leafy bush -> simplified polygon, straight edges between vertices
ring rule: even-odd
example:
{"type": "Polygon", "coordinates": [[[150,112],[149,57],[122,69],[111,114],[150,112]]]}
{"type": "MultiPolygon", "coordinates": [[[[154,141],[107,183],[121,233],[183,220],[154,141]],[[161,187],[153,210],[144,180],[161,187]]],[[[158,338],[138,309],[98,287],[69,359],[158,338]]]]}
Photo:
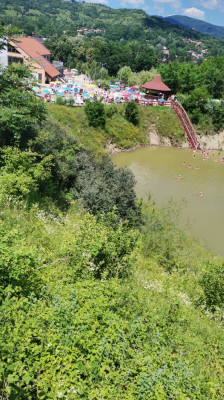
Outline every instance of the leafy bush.
{"type": "Polygon", "coordinates": [[[218,307],[223,308],[224,306],[224,261],[219,261],[215,262],[208,262],[205,267],[205,270],[201,279],[200,278],[200,283],[203,289],[204,293],[204,297],[207,307],[213,311],[218,307]]]}
{"type": "Polygon", "coordinates": [[[216,131],[217,131],[221,130],[224,124],[224,101],[221,101],[223,102],[219,105],[214,105],[213,108],[212,117],[214,126],[216,131]]]}
{"type": "Polygon", "coordinates": [[[38,254],[31,248],[27,247],[25,239],[21,234],[16,227],[7,232],[1,222],[0,227],[0,283],[0,299],[4,294],[5,290],[8,286],[8,291],[25,294],[38,289],[37,282],[36,269],[38,265],[38,254]]]}
{"type": "Polygon", "coordinates": [[[46,127],[47,132],[39,140],[36,145],[36,150],[46,156],[52,156],[52,173],[55,184],[62,196],[66,197],[70,202],[78,199],[88,211],[94,214],[111,212],[115,206],[118,217],[128,221],[139,219],[140,216],[134,189],[135,182],[132,173],[126,169],[116,169],[113,164],[107,156],[98,161],[93,158],[92,154],[79,146],[77,142],[72,136],[67,134],[55,124],[49,123],[46,127]]]}
{"type": "Polygon", "coordinates": [[[89,125],[95,127],[95,128],[98,127],[104,128],[105,126],[106,121],[104,105],[100,102],[100,101],[96,100],[93,102],[87,101],[86,105],[85,106],[85,110],[89,123],[89,125]]]}
{"type": "Polygon", "coordinates": [[[66,100],[62,98],[64,97],[60,96],[57,96],[56,100],[56,104],[61,105],[65,105],[66,104],[66,100]]]}
{"type": "Polygon", "coordinates": [[[112,105],[108,105],[106,108],[106,117],[111,118],[113,115],[118,113],[118,109],[116,105],[114,104],[112,105]]]}
{"type": "Polygon", "coordinates": [[[21,200],[23,199],[29,202],[33,197],[33,199],[41,193],[39,192],[46,193],[50,189],[52,181],[51,176],[52,158],[51,154],[45,157],[30,151],[22,151],[16,147],[9,147],[7,148],[3,148],[0,152],[0,191],[1,189],[0,201],[5,201],[9,198],[16,198],[21,200]]]}
{"type": "Polygon", "coordinates": [[[135,125],[139,125],[140,120],[139,117],[139,113],[137,105],[134,101],[130,101],[132,102],[127,103],[125,110],[125,117],[127,120],[135,125]]]}
{"type": "Polygon", "coordinates": [[[28,79],[31,79],[31,75],[28,69],[22,64],[19,63],[15,64],[11,64],[4,72],[0,74],[0,146],[17,144],[22,148],[26,148],[28,141],[37,136],[39,127],[45,118],[46,114],[46,109],[42,100],[36,98],[29,85],[28,79]]]}
{"type": "Polygon", "coordinates": [[[194,89],[188,96],[187,95],[183,101],[183,105],[187,112],[189,112],[191,117],[192,122],[196,124],[200,122],[200,118],[206,113],[207,104],[209,95],[205,88],[201,87],[203,88],[198,88],[194,89]]]}

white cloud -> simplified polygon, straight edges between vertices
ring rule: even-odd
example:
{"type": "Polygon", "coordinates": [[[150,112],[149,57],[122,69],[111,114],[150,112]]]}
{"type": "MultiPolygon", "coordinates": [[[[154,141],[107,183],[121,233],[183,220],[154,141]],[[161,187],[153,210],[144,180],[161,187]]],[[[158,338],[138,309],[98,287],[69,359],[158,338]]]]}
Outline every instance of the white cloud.
{"type": "Polygon", "coordinates": [[[204,11],[200,10],[196,8],[192,7],[193,8],[186,9],[183,11],[183,15],[193,18],[200,19],[200,20],[204,20],[205,19],[205,15],[204,11]]]}
{"type": "Polygon", "coordinates": [[[156,8],[158,4],[169,4],[173,9],[178,10],[181,6],[181,1],[179,0],[153,0],[154,2],[154,8],[156,8]]]}
{"type": "Polygon", "coordinates": [[[154,6],[154,9],[157,15],[164,16],[165,14],[165,9],[161,6],[162,7],[156,6],[154,6]]]}
{"type": "Polygon", "coordinates": [[[219,11],[224,12],[224,1],[222,0],[200,0],[200,5],[207,9],[216,10],[221,10],[219,11]]]}
{"type": "Polygon", "coordinates": [[[144,0],[122,0],[121,2],[121,6],[126,7],[126,6],[130,6],[136,8],[142,8],[146,6],[144,0]]]}
{"type": "Polygon", "coordinates": [[[108,0],[85,0],[85,3],[90,3],[97,4],[108,5],[108,0]]]}

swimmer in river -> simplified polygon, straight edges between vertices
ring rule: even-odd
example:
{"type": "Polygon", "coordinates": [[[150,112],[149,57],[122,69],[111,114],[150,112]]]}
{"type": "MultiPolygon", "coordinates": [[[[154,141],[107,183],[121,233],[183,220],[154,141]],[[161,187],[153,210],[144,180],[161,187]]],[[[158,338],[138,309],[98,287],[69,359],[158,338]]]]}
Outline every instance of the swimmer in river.
{"type": "Polygon", "coordinates": [[[182,175],[179,174],[177,178],[178,179],[182,179],[183,178],[182,175]]]}
{"type": "Polygon", "coordinates": [[[193,169],[197,170],[201,169],[197,166],[193,169]]]}
{"type": "Polygon", "coordinates": [[[192,166],[190,165],[188,165],[188,168],[192,168],[192,166]]]}
{"type": "Polygon", "coordinates": [[[203,195],[203,193],[201,191],[199,194],[199,197],[202,197],[203,195]]]}
{"type": "Polygon", "coordinates": [[[181,164],[184,166],[186,166],[186,162],[185,161],[181,164]]]}

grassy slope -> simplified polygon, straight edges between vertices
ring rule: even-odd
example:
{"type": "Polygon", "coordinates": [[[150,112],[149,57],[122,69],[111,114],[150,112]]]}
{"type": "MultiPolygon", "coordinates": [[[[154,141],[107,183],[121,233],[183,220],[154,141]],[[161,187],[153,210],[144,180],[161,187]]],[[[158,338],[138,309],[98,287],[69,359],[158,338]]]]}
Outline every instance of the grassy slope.
{"type": "MultiPolygon", "coordinates": [[[[206,268],[205,261],[214,258],[190,238],[176,229],[175,210],[169,209],[158,215],[153,206],[144,206],[144,222],[139,231],[135,229],[114,234],[109,225],[98,219],[83,212],[75,205],[64,214],[49,205],[52,214],[39,210],[36,205],[29,211],[18,203],[14,205],[0,204],[1,251],[0,262],[8,273],[13,285],[8,288],[1,308],[0,321],[0,348],[1,352],[0,379],[3,399],[31,399],[56,400],[60,398],[69,400],[84,399],[123,400],[217,400],[223,398],[224,361],[223,356],[223,328],[218,315],[214,318],[202,308],[195,305],[202,294],[200,283],[201,272],[206,268]],[[125,279],[117,279],[116,274],[107,280],[107,274],[100,279],[94,278],[97,259],[106,264],[106,271],[127,266],[130,273],[125,279]],[[130,242],[135,236],[137,240],[135,247],[131,251],[130,242]],[[125,249],[118,255],[121,245],[125,249]]],[[[134,128],[128,123],[123,127],[122,107],[108,120],[106,131],[98,131],[88,127],[83,110],[49,105],[50,111],[65,128],[96,153],[102,152],[106,141],[113,134],[121,146],[129,146],[139,141],[139,136],[144,144],[149,126],[159,121],[158,116],[171,111],[163,109],[140,109],[143,119],[140,128],[134,128]]]]}
{"type": "Polygon", "coordinates": [[[172,109],[161,107],[139,107],[140,117],[140,126],[136,127],[124,119],[124,105],[112,106],[106,106],[107,112],[111,107],[117,111],[111,117],[107,117],[106,130],[96,129],[88,126],[88,122],[83,108],[72,108],[64,106],[49,104],[49,111],[53,118],[57,120],[67,131],[75,136],[83,146],[96,152],[102,152],[105,147],[108,140],[110,140],[120,148],[125,149],[139,145],[148,144],[149,140],[148,136],[150,131],[156,131],[161,137],[166,136],[170,137],[174,145],[179,145],[185,140],[185,136],[179,120],[175,115],[172,109]]]}
{"type": "MultiPolygon", "coordinates": [[[[161,266],[157,258],[159,254],[148,254],[147,245],[151,240],[148,232],[155,218],[155,211],[151,208],[147,210],[148,222],[138,241],[135,251],[123,258],[131,261],[133,273],[126,281],[115,278],[98,280],[94,279],[88,250],[94,255],[110,241],[107,228],[93,217],[82,214],[75,207],[65,216],[53,212],[50,216],[34,208],[27,213],[18,208],[13,209],[3,206],[1,210],[2,228],[11,232],[10,240],[3,239],[4,246],[10,246],[11,255],[35,261],[29,273],[29,284],[35,287],[33,294],[21,296],[10,292],[2,307],[0,343],[2,351],[2,365],[5,370],[5,385],[2,398],[12,398],[15,393],[25,400],[28,392],[32,398],[56,400],[60,396],[67,399],[124,399],[128,400],[181,399],[221,399],[224,395],[222,384],[224,363],[222,349],[224,344],[222,326],[201,310],[194,307],[194,299],[201,294],[198,280],[205,256],[201,249],[192,240],[185,256],[183,240],[173,227],[164,225],[166,241],[173,241],[174,234],[182,252],[182,264],[171,273],[161,266]],[[64,260],[69,253],[70,259],[64,260]]],[[[163,238],[158,236],[158,245],[163,238]]]]}

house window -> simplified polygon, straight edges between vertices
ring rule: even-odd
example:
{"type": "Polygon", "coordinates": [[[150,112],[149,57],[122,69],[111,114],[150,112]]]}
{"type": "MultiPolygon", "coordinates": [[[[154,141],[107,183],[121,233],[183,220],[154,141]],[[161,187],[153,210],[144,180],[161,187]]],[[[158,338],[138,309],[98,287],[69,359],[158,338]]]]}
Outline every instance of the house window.
{"type": "Polygon", "coordinates": [[[19,51],[14,47],[10,44],[8,44],[8,52],[11,52],[19,54],[19,51]]]}
{"type": "Polygon", "coordinates": [[[14,63],[18,62],[23,63],[23,58],[18,57],[8,56],[8,64],[14,63]]]}
{"type": "Polygon", "coordinates": [[[38,81],[41,81],[42,83],[42,74],[38,73],[38,81]]]}

